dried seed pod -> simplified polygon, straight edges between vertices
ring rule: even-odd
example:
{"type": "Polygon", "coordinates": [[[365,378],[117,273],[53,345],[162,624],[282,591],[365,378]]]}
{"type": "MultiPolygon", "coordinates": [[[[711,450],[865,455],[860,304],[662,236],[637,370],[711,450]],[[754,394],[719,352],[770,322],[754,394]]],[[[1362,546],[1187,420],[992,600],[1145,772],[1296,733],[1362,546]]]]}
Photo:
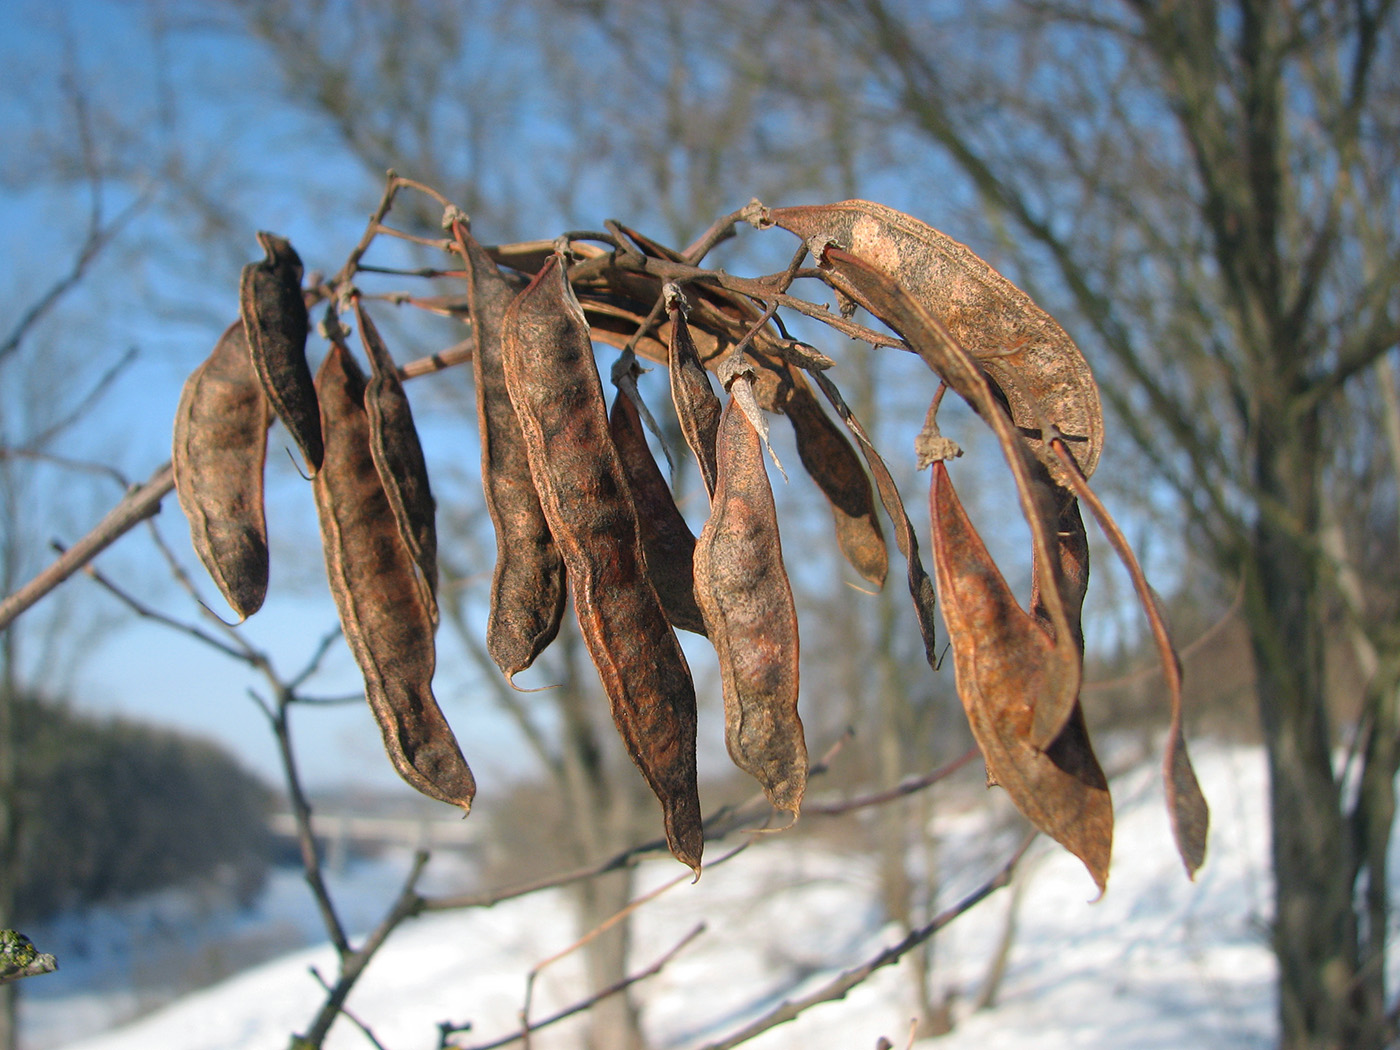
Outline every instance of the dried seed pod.
{"type": "Polygon", "coordinates": [[[1111,851],[1113,819],[1107,781],[1091,747],[1082,712],[1077,701],[1058,736],[1043,750],[1032,743],[1033,712],[1042,694],[1055,685],[1046,668],[1052,665],[1054,646],[1041,619],[1022,611],[971,523],[953,489],[944,462],[934,462],[930,497],[935,567],[943,613],[950,635],[958,689],[972,730],[984,756],[990,777],[1004,789],[1023,814],[1082,860],[1101,891],[1105,888],[1111,851]]]}
{"type": "Polygon", "coordinates": [[[970,404],[994,432],[1016,484],[1020,505],[1031,534],[1034,559],[1046,570],[1040,600],[1054,643],[1047,687],[1038,694],[1030,742],[1045,749],[1058,737],[1077,701],[1083,663],[1069,619],[1056,555],[1054,489],[1070,474],[1057,458],[1054,470],[1043,469],[1025,438],[1017,430],[997,389],[943,324],[884,271],[843,250],[831,248],[824,253],[833,284],[859,301],[903,336],[909,344],[947,384],[970,404]]]}
{"type": "Polygon", "coordinates": [[[259,609],[264,601],[270,573],[264,502],[264,472],[267,433],[272,414],[251,361],[242,321],[225,330],[210,355],[185,382],[175,417],[172,461],[177,497],[190,525],[193,546],[226,601],[242,621],[259,609]]]}
{"type": "Polygon", "coordinates": [[[695,537],[676,504],[664,476],[649,450],[638,409],[626,391],[618,390],[609,417],[610,432],[628,479],[629,488],[636,511],[648,574],[669,620],[674,627],[702,635],[706,633],[705,623],[695,599],[693,565],[695,537]]]}
{"type": "Polygon", "coordinates": [[[637,521],[624,470],[609,435],[606,409],[584,314],[567,280],[562,260],[556,256],[546,263],[508,310],[504,323],[503,362],[508,391],[519,416],[531,468],[545,515],[568,570],[581,632],[609,699],[616,725],[630,753],[662,805],[668,844],[675,855],[698,872],[703,844],[695,760],[696,717],[694,688],[684,656],[647,575],[637,521]]]}
{"type": "Polygon", "coordinates": [[[323,467],[313,480],[329,583],[336,603],[345,638],[364,676],[367,700],[381,730],[386,750],[397,772],[418,791],[469,811],[475,791],[475,780],[431,691],[435,666],[434,627],[412,556],[403,540],[373,458],[367,414],[364,408],[365,379],[346,348],[335,341],[318,372],[317,383],[326,446],[323,467]]]}
{"type": "Polygon", "coordinates": [[[668,373],[672,398],[683,435],[696,458],[707,493],[713,498],[717,473],[715,444],[722,407],[711,385],[709,375],[701,362],[687,320],[677,306],[670,311],[672,328],[668,357],[668,373]]]}
{"type": "Polygon", "coordinates": [[[936,598],[933,584],[922,564],[917,537],[893,477],[888,468],[833,382],[824,373],[818,372],[811,377],[854,436],[867,464],[884,508],[895,528],[896,543],[907,564],[907,582],[920,630],[927,662],[936,670],[939,666],[936,632],[936,598]]]}
{"type": "MultiPolygon", "coordinates": [[[[695,592],[717,653],[722,682],[728,752],[738,766],[757,779],[774,806],[797,814],[805,787],[808,762],[802,724],[797,710],[799,645],[795,605],[782,558],[776,510],[763,457],[763,442],[732,397],[722,412],[717,448],[718,479],[711,512],[695,549],[695,592]]],[[[749,381],[741,376],[734,385],[749,381]]]]}
{"type": "Polygon", "coordinates": [[[266,259],[243,267],[240,285],[240,316],[246,331],[254,366],[275,413],[297,442],[312,475],[319,469],[324,452],[316,394],[305,353],[309,322],[301,287],[303,270],[300,258],[287,240],[265,231],[256,235],[266,254],[266,259]]]}
{"type": "Polygon", "coordinates": [[[365,407],[368,417],[373,457],[401,535],[418,567],[426,603],[436,624],[438,616],[436,593],[438,580],[435,511],[426,465],[410,406],[392,356],[358,296],[353,297],[353,307],[362,342],[371,364],[372,375],[365,392],[365,407]]]}
{"type": "Polygon", "coordinates": [[[904,213],[868,201],[853,200],[833,204],[772,209],[767,215],[773,223],[807,240],[837,244],[898,282],[950,331],[1005,392],[1014,422],[1062,487],[1068,483],[1048,445],[1051,435],[1041,433],[1046,418],[1064,434],[1084,475],[1092,475],[1103,446],[1103,417],[1096,384],[1081,352],[1064,330],[1027,295],[967,247],[904,213]]]}
{"type": "Polygon", "coordinates": [[[802,374],[788,365],[788,373],[775,392],[775,407],[787,417],[793,427],[800,461],[827,499],[832,511],[838,544],[847,561],[868,581],[878,587],[883,586],[888,570],[888,551],[876,513],[871,483],[854,450],[818,402],[802,374]]]}
{"type": "Polygon", "coordinates": [[[502,364],[502,322],[510,304],[526,282],[505,274],[463,226],[456,226],[469,276],[470,307],[474,337],[473,369],[482,455],[481,471],[486,505],[495,529],[497,554],[492,583],[487,628],[487,650],[494,661],[509,678],[528,667],[557,635],[565,605],[566,573],[537,494],[518,417],[508,394],[502,364]]]}

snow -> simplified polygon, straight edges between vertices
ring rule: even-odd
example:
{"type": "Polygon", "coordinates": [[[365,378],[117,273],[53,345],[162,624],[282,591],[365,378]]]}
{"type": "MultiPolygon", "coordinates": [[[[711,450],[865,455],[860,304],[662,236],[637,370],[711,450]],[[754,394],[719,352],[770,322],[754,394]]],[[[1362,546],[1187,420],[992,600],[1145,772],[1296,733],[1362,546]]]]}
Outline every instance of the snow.
{"type": "MultiPolygon", "coordinates": [[[[1263,758],[1256,749],[1200,747],[1196,765],[1213,811],[1210,852],[1196,883],[1189,882],[1172,847],[1156,770],[1138,769],[1114,780],[1117,823],[1109,889],[1101,900],[1078,860],[1039,840],[1016,873],[1016,888],[1000,891],[937,934],[935,981],[958,994],[953,1034],[915,1044],[921,1050],[1020,1050],[1024,1048],[1262,1050],[1274,1039],[1273,964],[1265,932],[1269,892],[1263,758]],[[994,1008],[969,1013],[1014,905],[1017,926],[1005,976],[994,1008]]],[[[675,884],[635,912],[633,969],[649,966],[704,922],[704,931],[636,990],[653,1045],[684,1050],[716,1041],[783,1001],[805,995],[901,939],[901,931],[883,922],[873,859],[839,853],[827,842],[774,835],[719,865],[725,846],[712,846],[704,876],[694,885],[670,861],[645,865],[639,874],[640,890],[675,884]]],[[[349,998],[349,1008],[386,1048],[424,1050],[438,1046],[438,1022],[472,1023],[463,1045],[485,1042],[518,1029],[528,971],[571,945],[577,936],[563,894],[550,890],[485,909],[430,915],[405,924],[391,937],[349,998]]],[[[292,1032],[305,1030],[323,998],[311,967],[330,979],[335,973],[334,952],[326,945],[301,948],[183,997],[130,1023],[83,1038],[133,1010],[111,971],[140,938],[111,915],[90,933],[90,941],[127,938],[111,953],[68,964],[23,1002],[22,1021],[31,1050],[67,1044],[65,1050],[285,1050],[292,1032]]],[[[881,969],[841,999],[820,1005],[746,1044],[754,1048],[874,1048],[881,1037],[904,1049],[916,1011],[908,962],[881,969]]],[[[935,822],[946,881],[943,908],[985,881],[1015,842],[989,825],[994,806],[949,812],[935,822]]],[[[211,920],[192,935],[215,945],[269,924],[303,938],[312,915],[305,886],[284,875],[252,915],[211,920]]],[[[367,929],[387,905],[409,862],[402,856],[348,871],[334,888],[358,930],[367,929]]],[[[540,1018],[588,994],[577,952],[544,966],[535,985],[530,1017],[540,1018]]],[[[578,1029],[566,1023],[533,1036],[536,1050],[578,1045],[578,1029]]],[[[371,1045],[343,1018],[325,1044],[333,1050],[371,1045]]],[[[471,873],[434,860],[428,872],[445,889],[471,873]]]]}

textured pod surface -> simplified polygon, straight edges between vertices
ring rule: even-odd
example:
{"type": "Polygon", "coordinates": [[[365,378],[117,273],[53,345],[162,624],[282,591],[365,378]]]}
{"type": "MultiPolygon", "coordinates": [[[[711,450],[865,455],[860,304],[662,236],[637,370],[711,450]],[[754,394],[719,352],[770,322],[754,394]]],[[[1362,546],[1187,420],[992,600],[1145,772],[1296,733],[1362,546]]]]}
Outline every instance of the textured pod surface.
{"type": "Polygon", "coordinates": [[[438,616],[436,596],[438,578],[435,509],[426,464],[409,402],[392,356],[369,315],[357,296],[354,300],[355,317],[373,373],[365,392],[365,408],[368,416],[372,454],[401,535],[419,570],[419,577],[434,623],[438,616]]]}
{"type": "Polygon", "coordinates": [[[190,525],[193,546],[224,598],[242,620],[253,614],[263,604],[269,580],[269,559],[264,503],[264,471],[267,433],[272,416],[250,356],[241,320],[225,330],[210,355],[185,382],[175,417],[172,460],[177,497],[190,525]]]}
{"type": "Polygon", "coordinates": [[[958,692],[991,778],[1006,790],[1017,808],[1037,827],[1054,838],[1082,860],[1102,893],[1106,884],[1112,844],[1113,816],[1107,781],[1091,747],[1081,708],[1076,701],[1060,733],[1044,751],[1031,743],[1033,713],[1038,697],[1053,685],[1045,668],[1051,663],[1053,644],[1041,619],[1021,609],[971,523],[953,489],[944,462],[934,463],[930,501],[934,538],[934,556],[939,595],[951,641],[958,692]]]}
{"type": "Polygon", "coordinates": [[[518,415],[541,505],[569,572],[580,630],[608,697],[616,725],[629,752],[662,805],[668,845],[679,860],[699,871],[703,840],[695,762],[696,728],[695,692],[684,656],[648,577],[636,517],[624,469],[611,440],[601,382],[595,365],[586,321],[557,256],[550,259],[510,307],[504,322],[503,361],[507,386],[518,415]]]}
{"type": "Polygon", "coordinates": [[[367,701],[380,728],[387,753],[400,776],[420,792],[470,811],[475,781],[430,687],[435,667],[434,624],[416,575],[416,566],[400,532],[373,459],[364,401],[365,379],[346,349],[334,342],[317,376],[326,445],[323,467],[313,480],[329,582],[346,640],[364,676],[367,701]]]}
{"type": "Polygon", "coordinates": [[[272,408],[303,452],[310,474],[319,469],[324,454],[316,392],[305,354],[309,323],[301,288],[303,269],[300,258],[287,240],[263,231],[256,235],[267,256],[264,260],[243,267],[240,284],[240,317],[245,327],[254,365],[272,408]]]}
{"type": "Polygon", "coordinates": [[[505,275],[469,233],[459,227],[469,274],[469,294],[475,346],[473,368],[482,455],[481,472],[486,505],[495,529],[497,556],[493,573],[487,628],[487,648],[492,659],[508,677],[526,669],[557,635],[565,604],[567,574],[544,514],[531,472],[522,429],[507,390],[502,363],[502,324],[508,307],[526,282],[505,275]]]}
{"type": "Polygon", "coordinates": [[[820,405],[802,374],[789,366],[786,381],[779,384],[774,397],[776,409],[784,414],[793,428],[800,460],[806,471],[827,499],[832,511],[838,544],[843,555],[862,577],[877,587],[883,586],[888,570],[888,551],[877,516],[871,482],[853,448],[820,405]]]}
{"type": "Polygon", "coordinates": [[[1060,484],[1068,484],[1042,430],[1042,417],[1046,417],[1062,431],[1084,475],[1092,475],[1103,447],[1103,418],[1097,387],[1083,355],[1062,327],[1026,294],[967,247],[902,212],[872,202],[853,200],[833,204],[771,209],[771,221],[808,241],[829,240],[896,280],[938,318],[998,384],[1009,402],[1012,418],[1060,484]]]}
{"type": "Polygon", "coordinates": [[[695,591],[718,657],[723,692],[727,747],[735,763],[759,781],[773,806],[797,814],[805,788],[808,765],[804,733],[797,706],[799,647],[796,611],[782,556],[776,510],[763,458],[763,444],[756,430],[731,398],[722,415],[717,448],[718,481],[710,514],[695,550],[695,591]]]}
{"type": "Polygon", "coordinates": [[[626,392],[618,390],[609,415],[610,432],[625,471],[636,512],[648,574],[671,624],[675,627],[703,635],[707,629],[695,598],[693,564],[696,539],[676,504],[665,478],[650,451],[637,407],[626,392]]]}

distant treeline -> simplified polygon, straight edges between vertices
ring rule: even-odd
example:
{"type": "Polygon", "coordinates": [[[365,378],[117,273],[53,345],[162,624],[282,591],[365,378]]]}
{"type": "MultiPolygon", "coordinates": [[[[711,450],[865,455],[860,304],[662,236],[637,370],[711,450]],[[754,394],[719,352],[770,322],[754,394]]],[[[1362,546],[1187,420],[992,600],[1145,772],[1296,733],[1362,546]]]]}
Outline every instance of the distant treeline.
{"type": "Polygon", "coordinates": [[[231,755],[209,742],[129,720],[87,716],[62,704],[30,698],[18,701],[15,723],[20,793],[17,802],[20,843],[16,880],[16,918],[21,922],[38,920],[75,905],[113,900],[176,884],[215,878],[244,902],[253,900],[266,877],[271,851],[265,819],[276,797],[269,787],[241,767],[231,755]]]}

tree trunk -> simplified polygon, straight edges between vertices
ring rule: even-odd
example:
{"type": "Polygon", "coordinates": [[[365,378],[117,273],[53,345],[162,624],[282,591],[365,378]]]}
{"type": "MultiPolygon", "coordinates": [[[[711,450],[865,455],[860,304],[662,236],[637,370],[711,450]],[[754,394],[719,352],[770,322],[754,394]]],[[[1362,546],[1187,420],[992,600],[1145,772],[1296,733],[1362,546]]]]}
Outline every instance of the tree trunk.
{"type": "Polygon", "coordinates": [[[1255,467],[1262,508],[1245,561],[1247,606],[1262,724],[1268,756],[1275,904],[1273,943],[1279,966],[1279,1019],[1282,1050],[1381,1050],[1383,1043],[1377,1005],[1364,996],[1359,964],[1357,920],[1353,905],[1354,845],[1344,821],[1340,788],[1333,769],[1324,681],[1323,625],[1314,552],[1306,549],[1306,537],[1315,536],[1320,500],[1314,425],[1306,421],[1285,422],[1287,416],[1264,409],[1255,467]]]}

